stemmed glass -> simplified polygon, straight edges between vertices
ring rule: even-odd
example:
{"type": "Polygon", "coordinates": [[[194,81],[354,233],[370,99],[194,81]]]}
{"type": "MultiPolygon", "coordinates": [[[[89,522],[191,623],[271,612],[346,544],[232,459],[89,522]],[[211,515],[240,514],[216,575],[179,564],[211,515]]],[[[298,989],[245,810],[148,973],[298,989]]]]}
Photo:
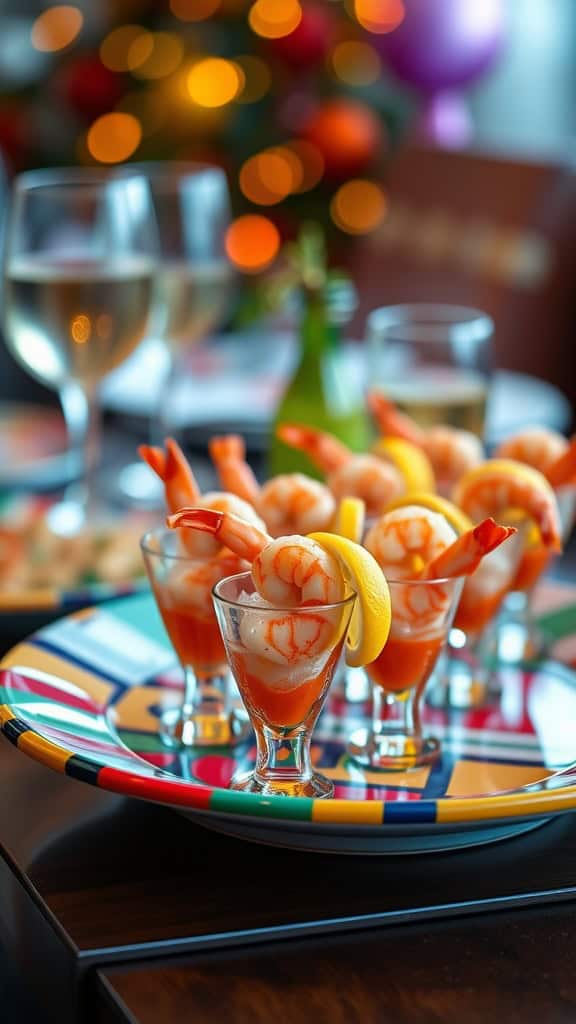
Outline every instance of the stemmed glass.
{"type": "MultiPolygon", "coordinates": [[[[225,253],[225,236],[230,220],[229,191],[225,173],[216,166],[191,163],[160,163],[152,162],[130,165],[145,176],[150,185],[158,230],[160,252],[155,294],[155,316],[151,338],[164,348],[164,376],[157,393],[157,408],[150,425],[153,443],[175,430],[172,410],[177,382],[185,373],[185,358],[190,346],[206,337],[225,320],[230,308],[234,278],[232,267],[225,253]]],[[[159,496],[158,482],[143,463],[134,463],[124,467],[119,476],[120,491],[134,500],[152,501],[159,496]]]]}
{"type": "Polygon", "coordinates": [[[161,527],[147,532],[141,540],[141,549],[146,569],[161,617],[183,670],[185,683],[183,700],[180,708],[167,710],[161,717],[160,734],[164,742],[171,747],[230,745],[246,735],[246,723],[231,706],[228,668],[224,647],[211,596],[212,585],[221,577],[234,571],[238,559],[190,557],[180,545],[179,532],[161,527]]]}
{"type": "Polygon", "coordinates": [[[312,768],[310,752],[311,734],[322,708],[344,643],[356,597],[355,593],[334,604],[281,609],[273,607],[256,593],[250,572],[227,577],[215,585],[213,592],[215,608],[231,668],[256,735],[257,758],[254,770],[233,777],[230,788],[266,795],[284,795],[323,798],[333,795],[333,783],[312,768]],[[289,662],[274,657],[274,648],[265,638],[276,630],[288,633],[293,638],[301,633],[307,642],[302,644],[302,656],[291,655],[289,662]],[[319,615],[323,618],[325,632],[330,639],[325,648],[314,656],[310,654],[310,624],[312,620],[317,631],[319,615]]]}
{"type": "Polygon", "coordinates": [[[439,756],[440,746],[438,739],[422,734],[421,708],[424,691],[445,643],[462,590],[463,578],[434,580],[388,580],[392,609],[392,623],[389,638],[378,658],[366,667],[373,691],[373,708],[371,724],[352,733],[347,749],[352,760],[371,770],[403,771],[431,763],[439,756]]]}
{"type": "Polygon", "coordinates": [[[151,306],[156,254],[156,229],[149,188],[144,176],[131,174],[116,180],[107,171],[64,168],[23,173],[15,179],[5,236],[4,257],[3,326],[7,344],[17,361],[42,383],[58,389],[69,431],[71,448],[82,455],[83,479],[72,495],[51,509],[50,524],[56,532],[75,532],[89,520],[103,516],[94,491],[94,472],[100,459],[100,411],[97,392],[102,377],[125,360],[145,335],[151,306]]]}

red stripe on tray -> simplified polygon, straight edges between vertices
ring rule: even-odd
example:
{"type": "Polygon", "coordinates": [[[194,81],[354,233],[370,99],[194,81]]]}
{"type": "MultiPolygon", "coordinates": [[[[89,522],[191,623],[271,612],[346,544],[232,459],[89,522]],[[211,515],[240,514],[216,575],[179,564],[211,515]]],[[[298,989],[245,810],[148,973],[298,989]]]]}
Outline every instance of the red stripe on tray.
{"type": "Polygon", "coordinates": [[[100,770],[98,778],[98,786],[121,794],[180,806],[201,809],[208,809],[214,790],[210,788],[188,784],[180,784],[173,779],[167,780],[135,774],[110,767],[105,767],[100,770]]]}

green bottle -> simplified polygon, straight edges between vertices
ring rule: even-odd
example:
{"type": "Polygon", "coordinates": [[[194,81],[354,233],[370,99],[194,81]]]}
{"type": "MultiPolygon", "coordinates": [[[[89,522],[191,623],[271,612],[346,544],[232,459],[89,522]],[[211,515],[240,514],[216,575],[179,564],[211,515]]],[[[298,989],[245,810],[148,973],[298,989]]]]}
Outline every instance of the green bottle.
{"type": "Polygon", "coordinates": [[[316,263],[311,266],[304,261],[300,280],[301,312],[299,331],[300,354],[297,366],[276,411],[273,424],[268,466],[270,475],[291,472],[303,472],[320,479],[324,477],[305,454],[288,447],[276,437],[276,427],[284,422],[301,424],[334,434],[354,451],[368,451],[372,435],[361,386],[352,373],[341,343],[341,327],[350,320],[356,304],[356,293],[350,281],[341,277],[335,278],[325,272],[317,235],[314,239],[316,263]]]}

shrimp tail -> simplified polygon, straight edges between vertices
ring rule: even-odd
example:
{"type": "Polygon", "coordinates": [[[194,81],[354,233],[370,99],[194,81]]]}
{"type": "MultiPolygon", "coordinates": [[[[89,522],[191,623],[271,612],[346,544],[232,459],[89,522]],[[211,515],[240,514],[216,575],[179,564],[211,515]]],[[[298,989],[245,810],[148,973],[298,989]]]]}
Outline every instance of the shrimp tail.
{"type": "Polygon", "coordinates": [[[469,575],[475,571],[483,557],[498,547],[512,535],[516,533],[516,528],[504,526],[496,522],[493,518],[489,517],[470,530],[465,532],[452,544],[426,566],[422,574],[422,578],[429,579],[469,575]]]}
{"type": "Polygon", "coordinates": [[[221,543],[235,554],[251,563],[271,540],[269,536],[243,519],[232,514],[214,510],[196,507],[185,507],[168,516],[166,522],[169,528],[187,527],[202,532],[211,534],[219,539],[221,543]]]}
{"type": "Polygon", "coordinates": [[[283,423],[277,427],[276,434],[279,439],[289,446],[305,453],[316,467],[323,472],[329,474],[347,463],[352,454],[349,448],[333,435],[297,424],[283,423]]]}
{"type": "Polygon", "coordinates": [[[246,452],[244,440],[238,435],[213,436],[209,443],[209,453],[218,473],[221,485],[226,490],[254,505],[258,502],[260,495],[260,486],[251,468],[246,460],[246,452]]]}
{"type": "Polygon", "coordinates": [[[138,454],[161,480],[164,481],[166,476],[166,456],[163,450],[158,447],[146,445],[140,445],[138,448],[138,454]]]}
{"type": "Polygon", "coordinates": [[[568,484],[576,482],[576,434],[571,439],[569,446],[565,453],[554,461],[545,474],[551,486],[555,489],[568,484]]]}
{"type": "Polygon", "coordinates": [[[424,431],[409,417],[398,410],[393,403],[378,391],[372,390],[367,393],[367,402],[368,408],[376,423],[380,432],[384,436],[394,436],[409,441],[419,447],[424,446],[424,431]]]}

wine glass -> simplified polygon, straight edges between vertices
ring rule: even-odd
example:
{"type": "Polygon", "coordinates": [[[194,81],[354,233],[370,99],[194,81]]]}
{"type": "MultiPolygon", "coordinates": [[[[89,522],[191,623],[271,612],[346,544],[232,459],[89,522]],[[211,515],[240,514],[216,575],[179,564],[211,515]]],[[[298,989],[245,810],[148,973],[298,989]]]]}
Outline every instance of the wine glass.
{"type": "Polygon", "coordinates": [[[59,391],[73,452],[81,452],[82,480],[73,493],[52,508],[48,520],[54,532],[73,533],[94,518],[102,518],[103,510],[95,495],[94,473],[100,458],[100,411],[97,391],[102,377],[125,360],[145,335],[151,305],[156,252],[156,231],[149,187],[142,174],[115,178],[105,171],[76,168],[61,168],[27,172],[15,178],[5,235],[3,278],[3,325],[7,346],[20,364],[37,380],[59,391]]]}
{"type": "Polygon", "coordinates": [[[404,412],[425,428],[438,424],[448,424],[483,436],[491,360],[491,341],[494,325],[490,317],[478,310],[445,304],[412,303],[375,309],[367,317],[367,342],[369,379],[404,412]]]}
{"type": "MultiPolygon", "coordinates": [[[[190,346],[206,337],[225,320],[231,304],[234,276],[225,251],[225,236],[230,220],[230,204],[227,180],[224,172],[216,166],[193,163],[162,163],[150,162],[130,165],[146,176],[150,186],[158,228],[160,258],[155,288],[155,317],[153,339],[164,347],[165,363],[164,378],[159,387],[156,413],[150,425],[153,443],[174,432],[175,423],[171,412],[176,384],[186,371],[185,358],[190,346]]],[[[119,486],[123,494],[136,501],[153,501],[160,496],[158,482],[144,463],[134,463],[124,467],[119,476],[119,486]]]]}

